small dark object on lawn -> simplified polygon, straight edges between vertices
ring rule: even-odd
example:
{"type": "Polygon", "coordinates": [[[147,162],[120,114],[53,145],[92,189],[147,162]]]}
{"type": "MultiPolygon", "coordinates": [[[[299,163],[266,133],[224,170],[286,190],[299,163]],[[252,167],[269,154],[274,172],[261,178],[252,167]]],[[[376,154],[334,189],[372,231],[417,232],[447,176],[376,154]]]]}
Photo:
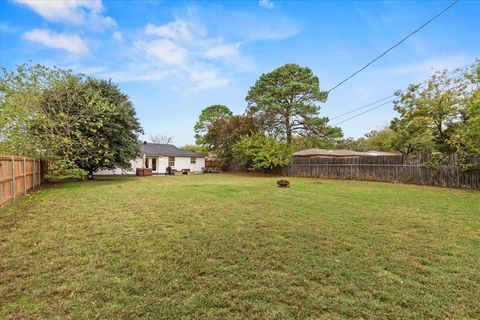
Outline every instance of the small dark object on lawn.
{"type": "Polygon", "coordinates": [[[312,183],[316,184],[320,184],[323,182],[319,181],[315,181],[312,183]]]}
{"type": "Polygon", "coordinates": [[[277,183],[278,186],[284,188],[288,188],[289,186],[289,181],[282,179],[283,180],[278,180],[277,183]]]}

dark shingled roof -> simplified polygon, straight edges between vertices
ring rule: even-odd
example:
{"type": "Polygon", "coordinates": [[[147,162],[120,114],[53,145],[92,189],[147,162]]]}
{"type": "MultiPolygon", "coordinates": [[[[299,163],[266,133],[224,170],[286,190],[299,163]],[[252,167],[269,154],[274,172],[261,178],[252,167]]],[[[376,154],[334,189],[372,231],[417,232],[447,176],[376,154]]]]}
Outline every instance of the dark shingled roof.
{"type": "Polygon", "coordinates": [[[205,157],[204,155],[194,152],[184,150],[170,144],[162,144],[149,143],[145,144],[142,144],[141,147],[142,152],[148,156],[153,155],[169,156],[186,157],[198,157],[200,158],[205,157]]]}

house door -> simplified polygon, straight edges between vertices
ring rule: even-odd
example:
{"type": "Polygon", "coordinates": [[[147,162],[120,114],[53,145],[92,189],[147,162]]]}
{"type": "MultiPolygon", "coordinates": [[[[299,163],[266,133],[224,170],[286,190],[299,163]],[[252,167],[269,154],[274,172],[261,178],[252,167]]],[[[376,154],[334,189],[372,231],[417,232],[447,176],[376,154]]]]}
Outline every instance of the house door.
{"type": "Polygon", "coordinates": [[[157,171],[157,167],[156,169],[157,164],[157,160],[156,158],[152,158],[152,171],[157,171]]]}

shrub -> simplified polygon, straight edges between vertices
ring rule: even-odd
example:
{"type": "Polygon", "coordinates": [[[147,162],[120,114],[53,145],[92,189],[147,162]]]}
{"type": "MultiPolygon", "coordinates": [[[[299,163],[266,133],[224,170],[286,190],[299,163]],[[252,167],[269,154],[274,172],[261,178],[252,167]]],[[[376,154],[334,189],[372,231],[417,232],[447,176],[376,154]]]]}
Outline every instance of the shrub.
{"type": "Polygon", "coordinates": [[[241,165],[249,169],[254,169],[269,170],[286,165],[290,162],[291,154],[292,154],[291,149],[285,142],[281,142],[271,137],[266,136],[262,133],[258,133],[248,136],[242,136],[238,142],[234,145],[233,150],[234,157],[238,162],[241,165]]]}

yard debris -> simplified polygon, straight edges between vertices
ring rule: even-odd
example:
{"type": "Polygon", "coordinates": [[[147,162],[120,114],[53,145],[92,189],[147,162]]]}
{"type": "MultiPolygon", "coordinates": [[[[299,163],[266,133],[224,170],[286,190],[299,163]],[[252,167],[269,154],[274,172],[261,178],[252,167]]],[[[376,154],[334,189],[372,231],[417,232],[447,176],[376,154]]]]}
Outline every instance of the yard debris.
{"type": "Polygon", "coordinates": [[[289,186],[289,181],[287,180],[282,179],[277,181],[277,185],[282,188],[288,188],[289,186]]]}

